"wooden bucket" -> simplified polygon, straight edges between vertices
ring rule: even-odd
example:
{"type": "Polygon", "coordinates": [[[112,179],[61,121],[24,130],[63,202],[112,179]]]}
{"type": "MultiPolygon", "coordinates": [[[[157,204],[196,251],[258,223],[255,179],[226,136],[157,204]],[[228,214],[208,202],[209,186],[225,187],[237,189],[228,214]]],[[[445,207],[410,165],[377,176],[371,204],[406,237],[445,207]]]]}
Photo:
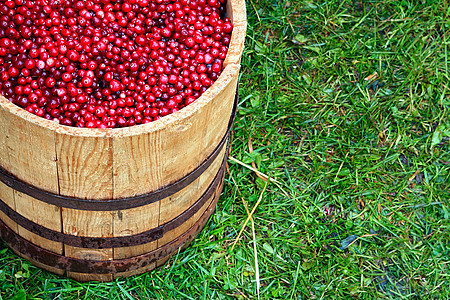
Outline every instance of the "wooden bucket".
{"type": "Polygon", "coordinates": [[[204,94],[188,107],[152,123],[119,129],[89,129],[62,126],[29,113],[0,96],[0,237],[17,253],[43,269],[81,281],[97,280],[107,281],[148,271],[160,265],[190,241],[203,227],[214,210],[221,191],[228,149],[229,134],[236,106],[236,91],[246,30],[245,0],[228,0],[227,13],[234,26],[224,71],[219,78],[204,94]]]}

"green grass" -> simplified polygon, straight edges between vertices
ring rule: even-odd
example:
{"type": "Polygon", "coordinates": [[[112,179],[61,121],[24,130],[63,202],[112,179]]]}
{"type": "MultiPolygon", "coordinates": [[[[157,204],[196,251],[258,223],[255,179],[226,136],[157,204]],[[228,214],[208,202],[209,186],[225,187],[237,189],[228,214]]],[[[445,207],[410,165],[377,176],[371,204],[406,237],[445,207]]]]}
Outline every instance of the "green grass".
{"type": "Polygon", "coordinates": [[[31,299],[234,299],[372,299],[450,299],[450,229],[449,182],[450,92],[449,81],[450,1],[357,1],[247,0],[249,23],[240,84],[241,100],[233,132],[232,157],[247,164],[253,163],[263,173],[275,179],[262,195],[265,182],[248,169],[230,160],[230,170],[217,211],[190,247],[173,258],[163,267],[146,274],[108,283],[78,283],[40,270],[6,249],[0,250],[0,298],[31,299]],[[252,210],[261,195],[261,201],[233,250],[232,245],[248,216],[244,204],[252,210]],[[249,149],[249,138],[254,150],[249,149]]]}

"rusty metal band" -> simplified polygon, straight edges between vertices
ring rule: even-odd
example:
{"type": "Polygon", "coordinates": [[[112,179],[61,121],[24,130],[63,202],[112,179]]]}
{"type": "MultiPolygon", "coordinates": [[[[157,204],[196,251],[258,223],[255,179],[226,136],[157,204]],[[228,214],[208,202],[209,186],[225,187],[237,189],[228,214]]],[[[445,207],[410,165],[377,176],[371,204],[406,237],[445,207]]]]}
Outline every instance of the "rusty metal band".
{"type": "MultiPolygon", "coordinates": [[[[226,152],[220,168],[215,177],[207,189],[203,194],[193,205],[176,217],[168,222],[159,226],[138,234],[118,237],[94,237],[78,236],[67,234],[44,227],[24,217],[12,209],[0,199],[0,210],[13,221],[20,226],[37,235],[48,240],[64,243],[66,245],[77,247],[92,249],[114,248],[127,247],[145,244],[161,238],[166,233],[180,226],[197,213],[214,194],[223,179],[226,164],[227,154],[226,152]]],[[[228,151],[229,146],[226,147],[228,151]]]]}
{"type": "Polygon", "coordinates": [[[197,179],[212,163],[218,155],[228,140],[236,114],[237,107],[239,96],[239,92],[237,89],[232,112],[226,132],[224,136],[214,150],[204,162],[190,173],[181,179],[175,182],[150,193],[133,197],[118,199],[99,200],[89,199],[85,199],[63,196],[45,191],[39,188],[29,185],[8,172],[4,168],[0,167],[0,181],[17,191],[30,196],[40,201],[60,207],[69,208],[80,210],[99,211],[109,211],[129,209],[139,207],[159,201],[176,193],[186,187],[197,179]]]}
{"type": "Polygon", "coordinates": [[[62,270],[80,273],[91,274],[113,274],[131,271],[141,269],[159,260],[167,257],[173,254],[180,248],[188,244],[203,229],[213,212],[215,208],[219,198],[222,186],[221,184],[213,200],[201,217],[190,229],[171,242],[150,252],[134,257],[125,259],[106,261],[85,260],[63,256],[42,248],[21,237],[8,227],[4,222],[0,220],[0,238],[4,240],[9,247],[25,257],[33,260],[39,263],[62,270]]]}

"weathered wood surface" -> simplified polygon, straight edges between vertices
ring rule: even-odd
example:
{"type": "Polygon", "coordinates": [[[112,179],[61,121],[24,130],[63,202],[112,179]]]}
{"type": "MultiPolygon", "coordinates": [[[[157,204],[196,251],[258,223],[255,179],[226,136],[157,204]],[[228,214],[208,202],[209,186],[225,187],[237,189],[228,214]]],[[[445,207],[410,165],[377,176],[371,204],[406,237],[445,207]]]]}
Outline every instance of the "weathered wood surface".
{"type": "MultiPolygon", "coordinates": [[[[114,225],[114,237],[128,236],[138,234],[148,230],[159,226],[160,201],[141,207],[125,210],[115,212],[114,225]]],[[[137,246],[117,248],[114,249],[114,259],[122,259],[137,256],[151,251],[157,248],[157,242],[153,240],[153,242],[137,246]]]]}
{"type": "MultiPolygon", "coordinates": [[[[4,99],[1,102],[0,115],[0,150],[2,154],[1,166],[20,179],[32,185],[57,194],[59,190],[55,145],[55,130],[57,125],[51,121],[48,127],[42,127],[42,119],[26,112],[4,99]]],[[[2,200],[9,206],[25,217],[38,224],[57,231],[61,231],[61,208],[46,204],[33,198],[13,190],[2,184],[0,187],[2,200]]],[[[17,231],[21,236],[34,243],[53,252],[62,253],[62,244],[57,242],[50,242],[16,225],[12,225],[12,229],[17,231]]],[[[3,218],[7,224],[11,221],[3,218]]]]}
{"type": "MultiPolygon", "coordinates": [[[[14,192],[15,191],[4,184],[5,183],[0,182],[0,199],[4,202],[11,208],[15,210],[14,192]]],[[[0,219],[10,228],[15,232],[17,233],[18,232],[18,228],[17,224],[7,217],[4,213],[0,211],[0,219]]]]}
{"type": "Polygon", "coordinates": [[[10,163],[7,144],[7,139],[6,129],[8,125],[8,120],[6,116],[10,114],[1,106],[7,104],[1,100],[8,101],[0,96],[0,166],[4,168],[6,170],[10,170],[10,163]]]}
{"type": "Polygon", "coordinates": [[[55,122],[51,122],[31,114],[21,108],[16,106],[1,96],[0,97],[1,115],[0,146],[6,140],[6,153],[2,153],[2,157],[9,161],[7,170],[20,179],[32,185],[54,193],[59,193],[58,185],[57,162],[55,148],[55,130],[58,126],[55,122]]]}
{"type": "Polygon", "coordinates": [[[232,1],[227,1],[226,10],[227,15],[230,19],[233,25],[235,25],[239,23],[243,23],[247,21],[247,14],[246,9],[245,0],[234,0],[232,1]]]}
{"type": "MultiPolygon", "coordinates": [[[[61,223],[60,208],[37,200],[29,196],[16,191],[14,191],[14,195],[16,210],[19,214],[31,221],[53,230],[57,231],[61,231],[62,225],[61,223]]],[[[59,242],[50,241],[35,234],[19,226],[18,231],[21,236],[35,244],[41,247],[62,255],[63,252],[63,245],[59,242]]]]}
{"type": "Polygon", "coordinates": [[[164,123],[160,120],[154,122],[153,126],[145,126],[145,130],[141,129],[121,129],[115,132],[113,136],[113,184],[114,182],[113,198],[117,199],[145,194],[155,190],[164,185],[164,171],[161,167],[161,162],[164,158],[164,154],[161,150],[161,145],[166,137],[164,134],[164,123]]]}
{"type": "Polygon", "coordinates": [[[60,194],[66,196],[72,196],[85,199],[112,199],[113,194],[112,163],[112,140],[106,136],[107,132],[102,132],[90,133],[86,136],[82,134],[85,130],[81,131],[70,128],[61,125],[57,130],[56,135],[56,147],[58,159],[58,174],[59,178],[60,194]]]}
{"type": "MultiPolygon", "coordinates": [[[[86,130],[81,131],[61,126],[56,130],[56,147],[58,159],[58,170],[60,190],[61,195],[90,199],[112,199],[113,195],[112,162],[112,140],[106,136],[108,131],[97,130],[93,133],[85,134],[86,130]]],[[[72,235],[98,237],[113,237],[113,213],[62,208],[63,232],[72,235]]],[[[91,250],[65,245],[65,256],[93,260],[113,260],[113,249],[107,249],[91,250]]],[[[90,279],[85,275],[70,273],[69,277],[84,281],[90,279]]],[[[108,281],[109,276],[102,279],[108,281]]]]}
{"type": "MultiPolygon", "coordinates": [[[[6,129],[8,125],[6,115],[8,114],[0,105],[0,166],[6,170],[11,170],[10,166],[8,150],[6,129]]],[[[14,190],[6,185],[0,181],[0,198],[11,208],[15,211],[14,190]]],[[[0,219],[4,221],[14,232],[18,232],[17,224],[8,218],[4,213],[0,211],[0,219]]],[[[2,100],[0,97],[0,104],[2,100]]]]}

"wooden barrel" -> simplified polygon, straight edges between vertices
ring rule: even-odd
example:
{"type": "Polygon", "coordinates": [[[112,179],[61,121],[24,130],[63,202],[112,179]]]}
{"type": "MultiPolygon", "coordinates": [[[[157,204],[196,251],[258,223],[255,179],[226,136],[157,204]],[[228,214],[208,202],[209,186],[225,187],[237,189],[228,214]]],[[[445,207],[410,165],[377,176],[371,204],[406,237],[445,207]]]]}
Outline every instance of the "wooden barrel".
{"type": "Polygon", "coordinates": [[[192,104],[175,113],[148,124],[116,129],[89,129],[62,126],[29,113],[0,96],[0,237],[17,253],[43,269],[81,281],[95,280],[104,281],[145,272],[158,266],[183,247],[201,230],[214,210],[222,188],[230,130],[236,105],[236,91],[246,29],[246,17],[244,0],[228,0],[227,13],[234,26],[223,73],[213,85],[192,104]]]}

